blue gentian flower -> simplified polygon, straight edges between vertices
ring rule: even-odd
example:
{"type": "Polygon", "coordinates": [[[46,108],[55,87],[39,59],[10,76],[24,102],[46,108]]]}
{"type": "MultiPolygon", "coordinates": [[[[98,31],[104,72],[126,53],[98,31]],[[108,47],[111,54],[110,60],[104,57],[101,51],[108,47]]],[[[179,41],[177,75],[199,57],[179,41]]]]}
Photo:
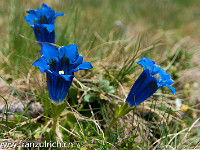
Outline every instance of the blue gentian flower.
{"type": "Polygon", "coordinates": [[[53,25],[57,16],[62,16],[65,14],[61,12],[62,13],[59,13],[55,14],[55,11],[50,8],[50,7],[43,3],[42,5],[42,9],[39,8],[35,10],[30,10],[26,12],[29,14],[29,15],[25,17],[26,20],[28,24],[33,25],[36,23],[39,24],[49,24],[53,25]]]}
{"type": "Polygon", "coordinates": [[[54,10],[53,10],[48,6],[46,4],[42,4],[42,9],[39,8],[35,10],[30,10],[26,12],[30,14],[24,18],[26,19],[26,20],[28,24],[30,24],[33,29],[37,40],[40,46],[42,47],[42,43],[54,43],[55,39],[55,30],[54,32],[55,27],[54,23],[57,16],[62,16],[65,14],[63,13],[57,13],[56,15],[54,10]]]}
{"type": "Polygon", "coordinates": [[[150,74],[157,79],[157,83],[158,87],[161,87],[166,86],[171,90],[172,94],[175,94],[175,88],[170,85],[174,83],[175,82],[171,79],[171,75],[166,73],[167,72],[163,69],[161,69],[161,67],[157,65],[155,65],[155,62],[148,58],[144,57],[143,57],[141,61],[137,62],[137,63],[143,67],[143,70],[148,69],[150,70],[150,74]]]}
{"type": "Polygon", "coordinates": [[[142,73],[136,81],[133,86],[126,100],[126,102],[128,102],[130,106],[136,106],[138,105],[145,100],[155,93],[158,88],[161,87],[166,86],[171,90],[172,94],[175,94],[175,88],[170,85],[175,82],[171,79],[171,75],[166,73],[166,71],[159,66],[154,64],[156,63],[149,58],[143,57],[141,61],[137,62],[137,63],[143,67],[143,71],[142,73]]]}
{"type": "Polygon", "coordinates": [[[62,46],[61,48],[57,48],[56,46],[50,44],[44,43],[40,52],[42,56],[32,64],[39,68],[42,73],[46,71],[47,79],[47,86],[49,93],[50,99],[54,102],[59,103],[63,101],[67,94],[71,85],[72,81],[74,77],[74,72],[78,72],[76,71],[81,70],[91,69],[93,68],[89,62],[83,62],[83,58],[78,52],[77,46],[75,45],[62,46]]]}

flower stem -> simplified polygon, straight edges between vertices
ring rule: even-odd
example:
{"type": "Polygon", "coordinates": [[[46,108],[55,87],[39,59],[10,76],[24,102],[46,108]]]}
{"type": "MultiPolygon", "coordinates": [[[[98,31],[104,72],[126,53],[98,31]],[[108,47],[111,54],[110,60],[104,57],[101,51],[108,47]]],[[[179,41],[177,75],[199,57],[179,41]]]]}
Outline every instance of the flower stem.
{"type": "Polygon", "coordinates": [[[109,127],[105,130],[105,134],[107,137],[107,135],[109,131],[113,125],[117,120],[118,119],[114,117],[110,123],[109,127]]]}
{"type": "Polygon", "coordinates": [[[53,118],[52,131],[53,134],[56,135],[56,129],[58,118],[53,118]]]}

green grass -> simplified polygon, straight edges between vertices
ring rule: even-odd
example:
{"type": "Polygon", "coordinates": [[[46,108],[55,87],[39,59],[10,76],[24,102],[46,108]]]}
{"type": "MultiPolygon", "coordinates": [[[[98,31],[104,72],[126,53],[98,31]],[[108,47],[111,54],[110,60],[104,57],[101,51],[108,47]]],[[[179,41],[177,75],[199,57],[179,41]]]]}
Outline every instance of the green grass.
{"type": "MultiPolygon", "coordinates": [[[[89,61],[94,66],[93,70],[76,73],[76,80],[74,80],[68,96],[67,106],[60,118],[61,131],[64,141],[73,143],[75,150],[78,145],[92,149],[109,149],[112,147],[119,149],[145,149],[158,147],[156,149],[169,149],[173,148],[178,149],[187,149],[200,148],[199,130],[198,126],[199,106],[199,100],[194,101],[199,95],[194,98],[193,94],[196,90],[193,85],[197,80],[184,79],[184,74],[192,72],[196,65],[194,59],[198,49],[199,45],[198,37],[200,21],[200,1],[196,0],[152,0],[134,0],[130,1],[112,0],[83,0],[72,1],[59,0],[60,1],[46,1],[44,2],[57,12],[64,12],[65,16],[56,18],[56,44],[61,46],[71,44],[77,44],[80,54],[83,55],[84,61],[89,61]],[[143,70],[135,64],[143,55],[154,60],[170,73],[175,81],[174,87],[178,90],[173,97],[167,88],[160,89],[150,98],[138,107],[132,112],[117,121],[108,137],[105,137],[103,133],[114,115],[115,106],[120,104],[130,90],[134,82],[143,70]],[[175,98],[180,98],[184,104],[189,105],[189,110],[185,112],[180,111],[176,111],[175,98]]],[[[17,141],[21,139],[34,141],[39,140],[43,140],[52,141],[56,139],[50,133],[51,123],[50,102],[45,83],[45,75],[41,75],[38,68],[31,65],[34,61],[40,57],[40,46],[36,43],[33,31],[23,18],[27,15],[25,11],[31,9],[35,9],[41,6],[41,2],[14,0],[7,1],[3,0],[0,12],[0,34],[2,38],[0,40],[0,75],[9,85],[11,90],[8,94],[12,94],[12,90],[19,95],[25,95],[21,100],[26,100],[28,96],[32,101],[43,103],[44,109],[44,115],[35,120],[29,116],[26,118],[21,117],[24,114],[15,114],[14,120],[1,119],[0,126],[1,130],[0,135],[1,139],[6,139],[10,138],[17,141]],[[16,85],[23,85],[19,80],[24,80],[25,91],[18,89],[16,85]]],[[[12,101],[12,98],[4,96],[4,93],[0,93],[2,101],[12,101]]]]}

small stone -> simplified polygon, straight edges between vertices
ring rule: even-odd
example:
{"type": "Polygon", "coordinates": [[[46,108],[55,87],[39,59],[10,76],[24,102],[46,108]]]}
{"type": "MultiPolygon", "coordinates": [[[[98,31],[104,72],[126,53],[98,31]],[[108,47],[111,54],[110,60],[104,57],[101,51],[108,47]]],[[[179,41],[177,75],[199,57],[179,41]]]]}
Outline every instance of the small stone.
{"type": "Polygon", "coordinates": [[[20,102],[19,104],[18,102],[15,106],[15,113],[20,113],[24,112],[24,107],[22,103],[20,102]]]}
{"type": "Polygon", "coordinates": [[[30,104],[31,105],[28,110],[29,115],[33,118],[34,118],[43,113],[44,112],[43,109],[42,105],[38,102],[30,104]]]}
{"type": "Polygon", "coordinates": [[[13,113],[15,112],[15,108],[12,104],[8,106],[8,111],[6,112],[13,113]]]}

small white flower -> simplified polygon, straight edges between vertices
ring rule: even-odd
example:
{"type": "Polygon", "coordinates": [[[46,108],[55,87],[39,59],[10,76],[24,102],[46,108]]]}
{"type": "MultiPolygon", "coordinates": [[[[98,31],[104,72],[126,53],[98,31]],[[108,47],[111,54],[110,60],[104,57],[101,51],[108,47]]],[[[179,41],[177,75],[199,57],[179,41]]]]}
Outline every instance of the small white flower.
{"type": "Polygon", "coordinates": [[[175,101],[176,105],[176,109],[179,110],[181,109],[182,104],[181,99],[178,98],[177,97],[175,101]]]}

